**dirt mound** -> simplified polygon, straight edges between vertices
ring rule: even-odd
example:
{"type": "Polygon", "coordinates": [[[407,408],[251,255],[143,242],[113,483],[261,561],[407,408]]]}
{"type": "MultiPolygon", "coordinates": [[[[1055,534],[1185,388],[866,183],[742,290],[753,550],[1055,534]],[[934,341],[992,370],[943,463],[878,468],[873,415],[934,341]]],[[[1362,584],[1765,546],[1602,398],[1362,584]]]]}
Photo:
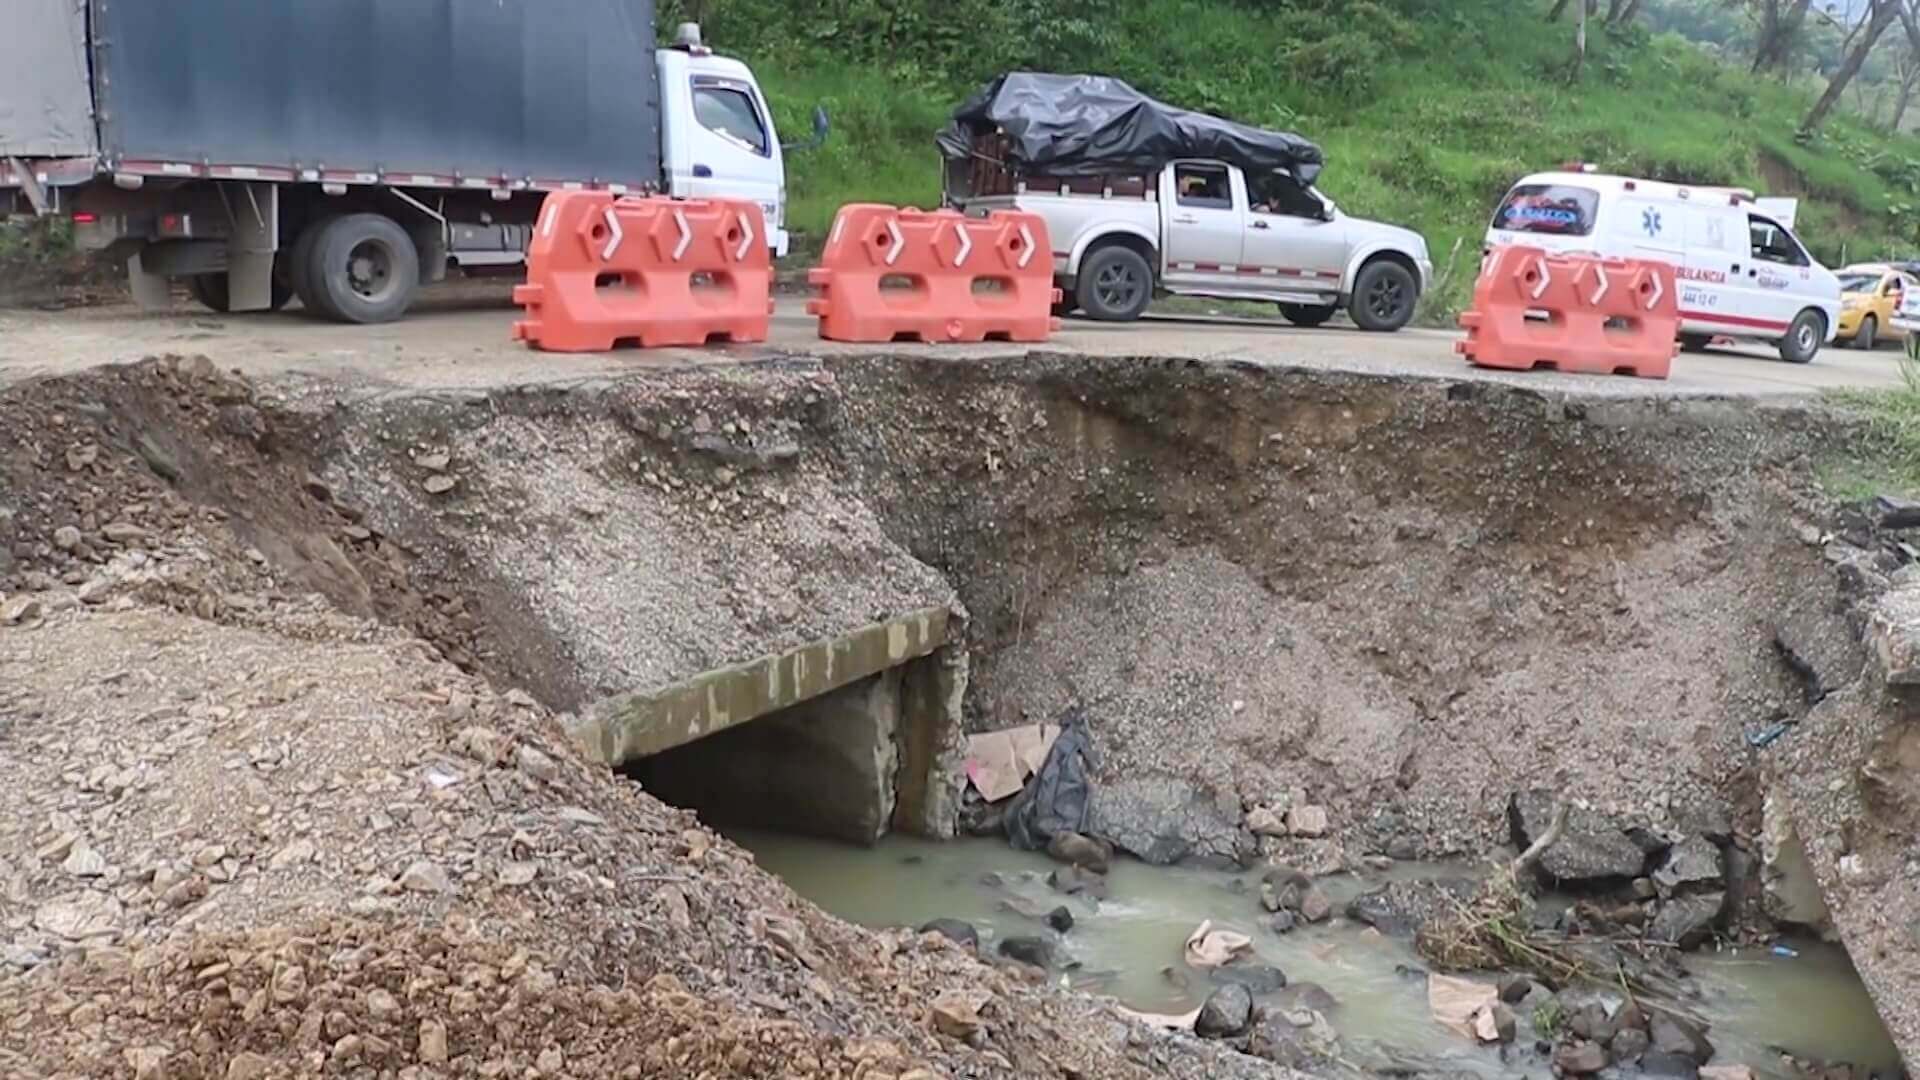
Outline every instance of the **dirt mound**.
{"type": "Polygon", "coordinates": [[[10,391],[0,452],[10,564],[0,602],[0,1069],[5,1075],[243,1077],[421,1068],[440,1075],[798,1076],[1265,1076],[1263,1070],[1211,1047],[1150,1036],[1090,999],[1068,997],[981,963],[937,937],[859,931],[822,914],[755,867],[750,856],[629,784],[580,761],[547,708],[462,670],[408,629],[366,619],[406,595],[405,553],[372,533],[316,479],[247,386],[190,361],[166,361],[10,391]],[[979,1030],[965,1042],[936,1031],[929,1012],[942,990],[985,993],[979,1030]]]}

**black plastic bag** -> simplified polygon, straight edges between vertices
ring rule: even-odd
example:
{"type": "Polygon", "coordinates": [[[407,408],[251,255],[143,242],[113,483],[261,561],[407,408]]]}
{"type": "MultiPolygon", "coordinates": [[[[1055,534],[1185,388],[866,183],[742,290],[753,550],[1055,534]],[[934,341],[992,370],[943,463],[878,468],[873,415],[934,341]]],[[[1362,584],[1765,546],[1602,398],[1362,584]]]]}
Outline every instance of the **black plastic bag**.
{"type": "Polygon", "coordinates": [[[1284,170],[1305,186],[1316,182],[1324,161],[1321,147],[1296,134],[1266,130],[1169,105],[1146,96],[1119,79],[1102,76],[1013,72],[1000,76],[962,104],[936,140],[945,157],[962,161],[974,154],[973,136],[1000,132],[1007,138],[1007,151],[1017,171],[1046,176],[1077,176],[1156,171],[1170,161],[1182,159],[1221,160],[1255,174],[1284,170]]]}
{"type": "Polygon", "coordinates": [[[1044,850],[1056,832],[1086,832],[1093,791],[1091,771],[1096,762],[1084,713],[1077,707],[1067,710],[1060,720],[1062,729],[1038,772],[1008,806],[1003,822],[1011,845],[1021,850],[1044,850]]]}

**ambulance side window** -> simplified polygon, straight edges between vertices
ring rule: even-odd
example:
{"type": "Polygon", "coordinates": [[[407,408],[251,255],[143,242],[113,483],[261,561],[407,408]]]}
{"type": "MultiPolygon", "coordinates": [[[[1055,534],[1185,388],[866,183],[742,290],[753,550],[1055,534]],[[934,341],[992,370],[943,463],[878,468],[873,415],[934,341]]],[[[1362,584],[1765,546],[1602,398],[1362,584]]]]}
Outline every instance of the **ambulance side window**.
{"type": "Polygon", "coordinates": [[[1687,208],[1685,212],[1687,245],[1691,250],[1721,254],[1731,254],[1738,256],[1741,252],[1737,245],[1728,243],[1730,239],[1738,241],[1739,220],[1726,214],[1702,208],[1687,208]]]}
{"type": "Polygon", "coordinates": [[[1783,265],[1804,267],[1810,264],[1810,259],[1795,239],[1777,224],[1767,219],[1750,215],[1751,255],[1756,260],[1783,265]]]}

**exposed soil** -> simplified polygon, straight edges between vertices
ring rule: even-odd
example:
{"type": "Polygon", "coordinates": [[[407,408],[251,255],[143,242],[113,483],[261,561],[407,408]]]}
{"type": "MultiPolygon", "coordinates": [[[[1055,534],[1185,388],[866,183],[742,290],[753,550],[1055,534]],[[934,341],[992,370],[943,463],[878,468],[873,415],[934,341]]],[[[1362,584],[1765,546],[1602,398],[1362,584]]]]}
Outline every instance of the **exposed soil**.
{"type": "MultiPolygon", "coordinates": [[[[575,759],[555,714],[936,603],[969,611],[970,725],[982,731],[1085,707],[1100,758],[1104,819],[1143,835],[1175,834],[1190,854],[1253,855],[1241,813],[1259,803],[1326,806],[1328,836],[1259,840],[1257,849],[1314,870],[1351,866],[1364,855],[1482,855],[1504,842],[1506,796],[1527,787],[1566,790],[1616,817],[1685,834],[1759,835],[1762,757],[1747,737],[1782,719],[1818,723],[1805,674],[1782,659],[1858,641],[1847,615],[1872,592],[1839,586],[1808,461],[1837,429],[1805,407],[1551,398],[1507,388],[1239,369],[1232,365],[1036,356],[1023,361],[789,360],[492,392],[339,395],[325,383],[255,385],[195,360],[168,360],[13,386],[0,403],[0,851],[2,963],[0,1017],[19,1071],[233,1076],[421,1064],[461,1074],[802,1075],[1234,1075],[1258,1063],[1133,1028],[1093,1001],[1054,994],[907,935],[870,935],[822,916],[680,813],[575,759]],[[979,1046],[933,1032],[932,997],[958,985],[992,992],[979,1046]]],[[[1911,974],[1892,964],[1877,993],[1905,993],[1911,974]]]]}

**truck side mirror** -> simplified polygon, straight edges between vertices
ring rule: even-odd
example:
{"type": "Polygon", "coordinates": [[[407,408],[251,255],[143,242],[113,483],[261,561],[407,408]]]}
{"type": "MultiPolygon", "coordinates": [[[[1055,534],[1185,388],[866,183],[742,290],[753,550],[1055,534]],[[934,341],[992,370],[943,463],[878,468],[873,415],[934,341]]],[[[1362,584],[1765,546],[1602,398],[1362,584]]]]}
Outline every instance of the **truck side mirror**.
{"type": "Polygon", "coordinates": [[[830,133],[830,118],[824,106],[816,105],[812,113],[812,134],[810,139],[801,143],[782,144],[782,152],[798,152],[815,150],[824,145],[830,133]]]}

